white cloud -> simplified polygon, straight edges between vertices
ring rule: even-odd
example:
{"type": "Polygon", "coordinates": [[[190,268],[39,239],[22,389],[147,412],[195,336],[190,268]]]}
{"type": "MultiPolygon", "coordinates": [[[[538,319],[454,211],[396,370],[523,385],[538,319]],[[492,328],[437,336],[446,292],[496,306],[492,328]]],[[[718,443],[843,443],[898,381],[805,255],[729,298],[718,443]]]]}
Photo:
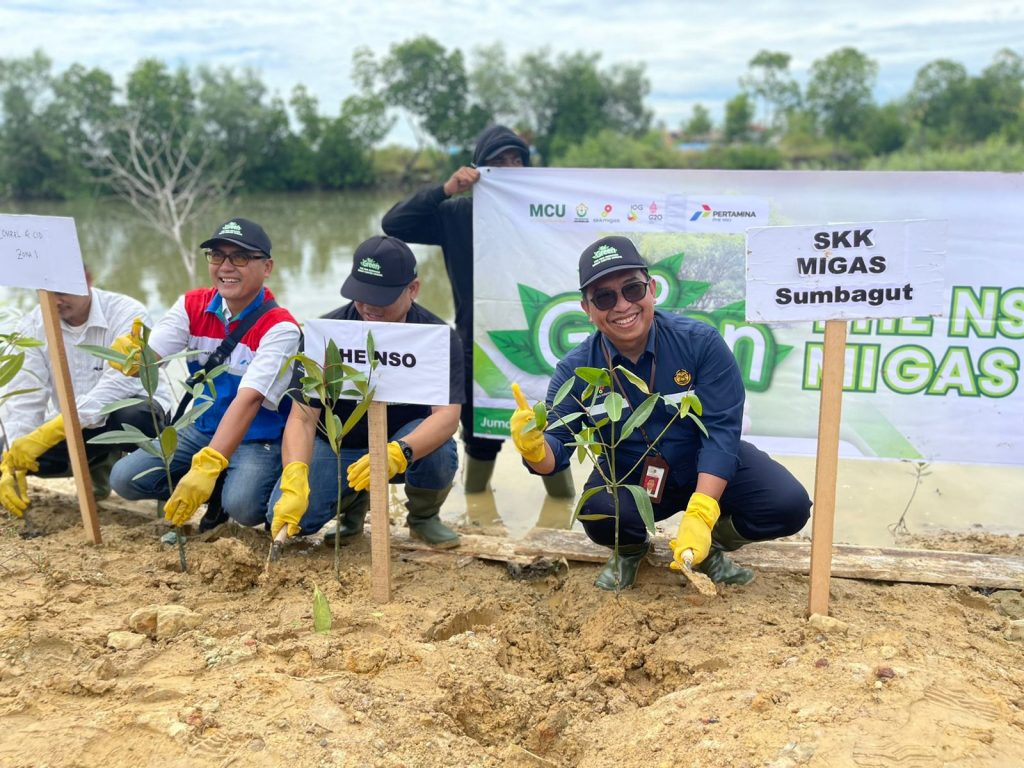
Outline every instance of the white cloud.
{"type": "Polygon", "coordinates": [[[332,113],[351,91],[351,53],[360,45],[382,54],[393,44],[423,33],[469,54],[474,46],[502,41],[512,59],[547,45],[554,53],[581,50],[601,53],[604,64],[643,61],[652,86],[651,104],[657,118],[676,126],[698,101],[717,111],[734,92],[750,58],[761,48],[791,53],[793,74],[803,81],[813,61],[842,46],[854,46],[880,63],[878,98],[891,99],[906,93],[918,68],[939,57],[953,58],[975,73],[988,64],[999,47],[1020,48],[1024,35],[1024,3],[1014,0],[941,1],[909,0],[899,5],[888,0],[822,3],[803,0],[725,4],[703,0],[683,4],[667,0],[647,0],[607,5],[549,1],[518,5],[492,0],[421,0],[417,3],[386,0],[357,4],[307,0],[299,4],[261,0],[222,5],[186,0],[175,2],[131,2],[127,0],[86,0],[45,5],[8,0],[0,9],[0,29],[5,31],[4,57],[20,57],[42,48],[61,70],[73,62],[102,67],[120,79],[141,58],[152,55],[173,64],[257,67],[270,88],[284,95],[300,82],[320,97],[322,109],[332,113]]]}

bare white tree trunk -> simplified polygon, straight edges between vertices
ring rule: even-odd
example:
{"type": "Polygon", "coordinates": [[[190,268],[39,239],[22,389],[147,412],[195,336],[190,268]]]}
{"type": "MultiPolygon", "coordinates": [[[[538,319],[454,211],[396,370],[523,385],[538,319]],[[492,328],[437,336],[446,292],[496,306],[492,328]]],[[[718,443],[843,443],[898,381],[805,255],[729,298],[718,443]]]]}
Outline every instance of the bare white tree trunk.
{"type": "Polygon", "coordinates": [[[237,185],[244,159],[237,159],[225,170],[212,168],[213,155],[206,146],[198,149],[201,138],[196,131],[184,129],[176,122],[154,134],[150,131],[143,135],[140,115],[127,116],[102,145],[94,145],[90,153],[92,166],[117,195],[129,203],[150,227],[174,242],[191,283],[196,279],[196,248],[185,240],[187,227],[212,207],[226,198],[237,185]],[[123,150],[113,150],[111,140],[123,142],[123,150]]]}

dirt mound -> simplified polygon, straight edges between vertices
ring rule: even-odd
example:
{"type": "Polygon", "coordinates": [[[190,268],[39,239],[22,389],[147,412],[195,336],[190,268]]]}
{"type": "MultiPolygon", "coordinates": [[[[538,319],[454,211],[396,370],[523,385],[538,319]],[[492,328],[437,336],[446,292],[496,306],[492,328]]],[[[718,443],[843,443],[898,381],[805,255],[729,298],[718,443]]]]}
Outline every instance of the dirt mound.
{"type": "MultiPolygon", "coordinates": [[[[21,539],[22,522],[0,520],[0,766],[291,766],[555,766],[649,768],[707,765],[788,768],[795,766],[1008,766],[1024,761],[1024,646],[1013,638],[1020,593],[832,580],[832,625],[806,620],[807,578],[763,573],[749,586],[706,598],[668,569],[643,565],[637,588],[617,596],[593,588],[597,567],[575,563],[515,579],[503,566],[452,556],[393,560],[394,601],[380,606],[369,599],[369,548],[363,540],[343,549],[340,581],[334,581],[331,549],[315,545],[290,547],[266,573],[267,535],[230,526],[188,540],[189,573],[178,573],[176,549],[160,544],[155,514],[101,511],[104,544],[86,545],[72,501],[56,498],[32,507],[40,537],[21,539]],[[317,635],[312,626],[313,584],[325,591],[334,618],[331,632],[317,635]]],[[[992,539],[993,550],[1016,542],[992,539]]]]}

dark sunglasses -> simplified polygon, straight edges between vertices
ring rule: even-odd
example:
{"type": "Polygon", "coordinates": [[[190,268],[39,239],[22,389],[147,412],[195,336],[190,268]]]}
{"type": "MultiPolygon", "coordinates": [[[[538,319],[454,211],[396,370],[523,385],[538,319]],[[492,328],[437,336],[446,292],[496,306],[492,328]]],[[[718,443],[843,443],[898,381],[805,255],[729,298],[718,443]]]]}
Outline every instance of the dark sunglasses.
{"type": "MultiPolygon", "coordinates": [[[[607,288],[593,292],[589,300],[598,310],[605,311],[612,309],[618,302],[619,292],[613,289],[607,288]]],[[[636,281],[627,283],[621,287],[621,294],[626,301],[633,303],[641,301],[647,294],[650,281],[636,281]]]]}
{"type": "Polygon", "coordinates": [[[205,250],[205,257],[209,264],[216,266],[222,265],[226,259],[235,267],[243,267],[255,260],[263,260],[269,257],[259,252],[245,251],[239,251],[228,254],[215,249],[205,250]]]}

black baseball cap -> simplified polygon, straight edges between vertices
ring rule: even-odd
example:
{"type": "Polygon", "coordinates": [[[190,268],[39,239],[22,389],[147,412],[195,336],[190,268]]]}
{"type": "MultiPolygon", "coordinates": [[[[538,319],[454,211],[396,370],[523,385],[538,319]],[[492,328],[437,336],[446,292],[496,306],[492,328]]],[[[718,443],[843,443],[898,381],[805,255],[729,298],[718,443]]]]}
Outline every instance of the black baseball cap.
{"type": "Polygon", "coordinates": [[[631,240],[622,236],[609,236],[596,241],[585,248],[579,259],[579,266],[580,290],[607,274],[626,269],[647,269],[648,265],[642,258],[631,240]]]}
{"type": "Polygon", "coordinates": [[[404,290],[417,276],[416,258],[406,243],[396,238],[382,235],[369,238],[357,247],[353,256],[352,271],[341,287],[341,295],[345,298],[374,306],[387,306],[395,302],[404,290]]]}
{"type": "Polygon", "coordinates": [[[233,218],[223,224],[216,230],[211,238],[201,243],[200,248],[210,248],[219,241],[229,242],[246,249],[264,253],[267,257],[271,257],[271,240],[261,226],[250,220],[243,218],[233,218]]]}

